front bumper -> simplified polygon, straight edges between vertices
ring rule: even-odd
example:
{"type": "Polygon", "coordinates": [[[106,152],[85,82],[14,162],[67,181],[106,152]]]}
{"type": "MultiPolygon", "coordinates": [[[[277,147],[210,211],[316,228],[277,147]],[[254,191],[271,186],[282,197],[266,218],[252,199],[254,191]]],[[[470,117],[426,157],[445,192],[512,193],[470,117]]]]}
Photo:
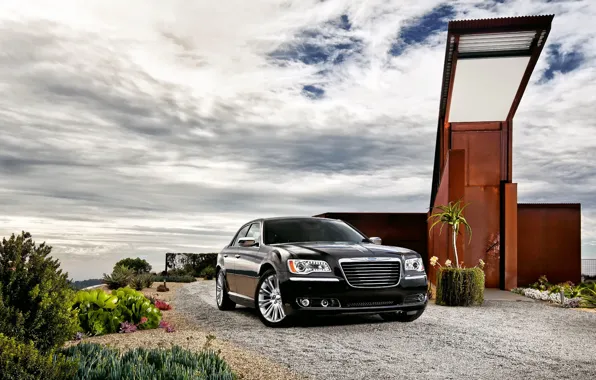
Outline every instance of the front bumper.
{"type": "Polygon", "coordinates": [[[426,308],[428,301],[427,294],[428,280],[426,275],[407,275],[403,276],[397,286],[381,288],[356,288],[349,285],[343,277],[303,276],[298,276],[287,273],[280,273],[279,276],[281,293],[287,314],[307,313],[326,314],[360,314],[399,311],[406,311],[418,310],[426,308]],[[310,302],[308,307],[301,306],[296,300],[301,298],[308,298],[310,302]],[[321,306],[321,300],[328,300],[328,307],[321,306]]]}

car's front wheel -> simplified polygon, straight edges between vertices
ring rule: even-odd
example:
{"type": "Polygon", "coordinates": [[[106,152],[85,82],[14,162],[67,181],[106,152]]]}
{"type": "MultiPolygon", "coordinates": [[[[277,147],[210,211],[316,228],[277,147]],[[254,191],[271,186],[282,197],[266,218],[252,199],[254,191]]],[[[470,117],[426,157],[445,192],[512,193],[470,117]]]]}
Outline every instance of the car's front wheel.
{"type": "Polygon", "coordinates": [[[227,283],[224,271],[220,270],[217,275],[216,286],[216,300],[218,309],[223,310],[230,310],[235,309],[236,303],[232,301],[229,297],[227,289],[227,283]]]}
{"type": "Polygon", "coordinates": [[[279,280],[276,273],[273,269],[268,269],[261,277],[258,282],[255,299],[255,307],[258,315],[263,324],[270,327],[277,327],[285,324],[288,318],[284,310],[279,284],[279,280]]]}
{"type": "Polygon", "coordinates": [[[410,322],[411,322],[419,318],[423,313],[425,309],[420,309],[414,314],[408,314],[404,312],[399,312],[381,313],[379,314],[382,319],[386,321],[410,322]]]}

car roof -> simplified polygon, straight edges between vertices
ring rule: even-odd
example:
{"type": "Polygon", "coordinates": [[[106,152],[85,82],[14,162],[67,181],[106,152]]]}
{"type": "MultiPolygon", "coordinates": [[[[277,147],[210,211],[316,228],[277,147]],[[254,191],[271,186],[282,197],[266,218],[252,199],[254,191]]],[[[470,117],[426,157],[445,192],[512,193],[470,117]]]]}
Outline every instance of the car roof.
{"type": "Polygon", "coordinates": [[[278,217],[271,217],[259,218],[252,220],[246,223],[251,223],[261,221],[266,221],[285,220],[294,220],[298,219],[317,220],[325,219],[328,220],[334,220],[336,219],[322,217],[304,216],[282,216],[278,217]]]}

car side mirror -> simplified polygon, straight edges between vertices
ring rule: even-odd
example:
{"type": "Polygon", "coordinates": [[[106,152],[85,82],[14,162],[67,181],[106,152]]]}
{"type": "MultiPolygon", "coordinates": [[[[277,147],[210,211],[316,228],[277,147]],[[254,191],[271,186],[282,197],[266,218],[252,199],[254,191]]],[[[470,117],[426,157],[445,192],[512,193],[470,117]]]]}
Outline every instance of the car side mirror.
{"type": "Polygon", "coordinates": [[[243,237],[239,239],[239,245],[243,247],[248,247],[257,246],[258,244],[258,243],[254,238],[250,237],[243,237]]]}
{"type": "Polygon", "coordinates": [[[382,243],[382,239],[379,237],[372,237],[368,239],[374,244],[381,245],[382,243]]]}

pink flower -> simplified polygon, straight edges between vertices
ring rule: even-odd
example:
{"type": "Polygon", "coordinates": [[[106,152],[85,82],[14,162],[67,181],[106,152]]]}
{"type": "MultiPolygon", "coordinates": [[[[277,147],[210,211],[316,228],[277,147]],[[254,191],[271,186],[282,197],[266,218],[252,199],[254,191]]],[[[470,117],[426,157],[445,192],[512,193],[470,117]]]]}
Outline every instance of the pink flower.
{"type": "Polygon", "coordinates": [[[142,317],[139,324],[143,324],[147,322],[148,320],[148,318],[146,317],[142,317]]]}

